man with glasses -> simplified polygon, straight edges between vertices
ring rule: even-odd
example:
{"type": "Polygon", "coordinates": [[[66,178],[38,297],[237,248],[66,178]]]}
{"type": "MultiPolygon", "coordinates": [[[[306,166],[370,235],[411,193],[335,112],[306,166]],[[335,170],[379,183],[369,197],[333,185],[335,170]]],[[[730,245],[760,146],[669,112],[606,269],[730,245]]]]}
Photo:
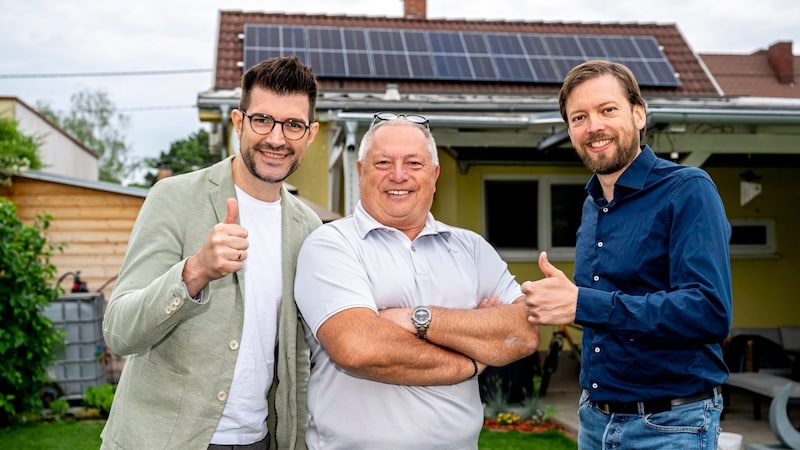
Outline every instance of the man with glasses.
{"type": "Polygon", "coordinates": [[[299,253],[295,292],[312,351],[312,368],[308,394],[311,419],[306,441],[310,449],[476,449],[483,418],[477,375],[488,365],[501,366],[531,354],[538,346],[538,329],[529,323],[520,288],[495,250],[478,234],[436,221],[430,213],[439,172],[437,148],[425,117],[379,112],[361,142],[357,162],[361,198],[352,215],[320,227],[308,237],[299,253]]]}
{"type": "Polygon", "coordinates": [[[319,129],[314,117],[318,86],[313,72],[295,57],[267,59],[243,74],[241,106],[230,115],[240,143],[240,153],[208,168],[162,180],[152,188],[142,208],[130,238],[129,247],[104,318],[104,337],[112,351],[127,357],[108,422],[102,434],[104,449],[208,448],[213,449],[284,449],[305,448],[304,435],[308,420],[305,394],[310,361],[303,331],[299,323],[293,289],[296,255],[305,236],[322,223],[313,211],[287,191],[282,182],[297,169],[319,129]]]}

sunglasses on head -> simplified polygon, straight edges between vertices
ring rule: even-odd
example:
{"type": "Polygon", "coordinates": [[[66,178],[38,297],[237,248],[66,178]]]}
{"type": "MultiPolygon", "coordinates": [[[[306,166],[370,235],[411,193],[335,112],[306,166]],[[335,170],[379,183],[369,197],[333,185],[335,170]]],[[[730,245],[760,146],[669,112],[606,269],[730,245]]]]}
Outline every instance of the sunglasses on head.
{"type": "Polygon", "coordinates": [[[430,131],[429,121],[426,117],[419,115],[410,114],[406,114],[387,112],[381,112],[374,114],[370,127],[374,126],[377,123],[384,121],[388,121],[397,119],[402,118],[410,122],[423,126],[430,131]]]}

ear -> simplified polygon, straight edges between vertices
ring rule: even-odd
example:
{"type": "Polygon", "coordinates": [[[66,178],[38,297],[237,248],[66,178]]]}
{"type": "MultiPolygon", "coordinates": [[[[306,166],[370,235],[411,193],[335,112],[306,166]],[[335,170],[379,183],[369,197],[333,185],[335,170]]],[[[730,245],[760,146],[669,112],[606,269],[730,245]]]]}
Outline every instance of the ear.
{"type": "Polygon", "coordinates": [[[239,139],[241,139],[242,136],[243,114],[239,109],[233,109],[230,114],[231,121],[239,139]]]}
{"type": "Polygon", "coordinates": [[[637,131],[640,131],[644,129],[646,125],[646,114],[645,107],[641,105],[633,105],[633,111],[634,121],[637,131]]]}
{"type": "Polygon", "coordinates": [[[313,122],[309,125],[308,138],[308,144],[312,143],[319,130],[319,122],[313,122]]]}

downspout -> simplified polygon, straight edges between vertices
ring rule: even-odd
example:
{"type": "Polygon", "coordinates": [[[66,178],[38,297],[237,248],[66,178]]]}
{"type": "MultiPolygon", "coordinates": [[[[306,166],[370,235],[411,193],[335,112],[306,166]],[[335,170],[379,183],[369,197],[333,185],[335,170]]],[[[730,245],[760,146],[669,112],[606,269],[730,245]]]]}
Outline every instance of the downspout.
{"type": "Polygon", "coordinates": [[[220,118],[221,132],[221,143],[220,156],[221,160],[222,160],[229,156],[228,151],[228,145],[229,141],[228,132],[229,129],[228,122],[230,120],[229,113],[229,108],[227,104],[221,104],[220,107],[221,114],[220,118]]]}
{"type": "Polygon", "coordinates": [[[345,122],[345,148],[342,157],[343,163],[345,198],[344,215],[349,215],[353,213],[360,196],[358,180],[358,175],[356,169],[356,162],[358,158],[357,136],[358,122],[353,120],[349,120],[345,122]]]}

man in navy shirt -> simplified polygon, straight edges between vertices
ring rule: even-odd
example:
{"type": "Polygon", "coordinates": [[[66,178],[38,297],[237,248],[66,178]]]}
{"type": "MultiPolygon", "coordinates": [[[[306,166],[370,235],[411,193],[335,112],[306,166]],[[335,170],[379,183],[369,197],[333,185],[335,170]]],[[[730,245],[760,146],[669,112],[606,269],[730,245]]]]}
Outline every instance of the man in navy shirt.
{"type": "Polygon", "coordinates": [[[581,449],[617,448],[626,449],[716,449],[722,401],[719,387],[729,375],[722,356],[722,343],[730,331],[732,310],[729,250],[730,227],[716,187],[706,172],[658,158],[649,146],[639,144],[646,124],[646,107],[634,75],[623,65],[605,61],[588,61],[574,68],[565,78],[558,101],[573,145],[586,167],[594,173],[586,186],[589,195],[583,205],[581,224],[577,233],[574,283],[548,262],[545,252],[539,256],[539,266],[546,278],[522,284],[530,321],[536,324],[564,324],[573,322],[583,325],[579,443],[581,449]]]}

